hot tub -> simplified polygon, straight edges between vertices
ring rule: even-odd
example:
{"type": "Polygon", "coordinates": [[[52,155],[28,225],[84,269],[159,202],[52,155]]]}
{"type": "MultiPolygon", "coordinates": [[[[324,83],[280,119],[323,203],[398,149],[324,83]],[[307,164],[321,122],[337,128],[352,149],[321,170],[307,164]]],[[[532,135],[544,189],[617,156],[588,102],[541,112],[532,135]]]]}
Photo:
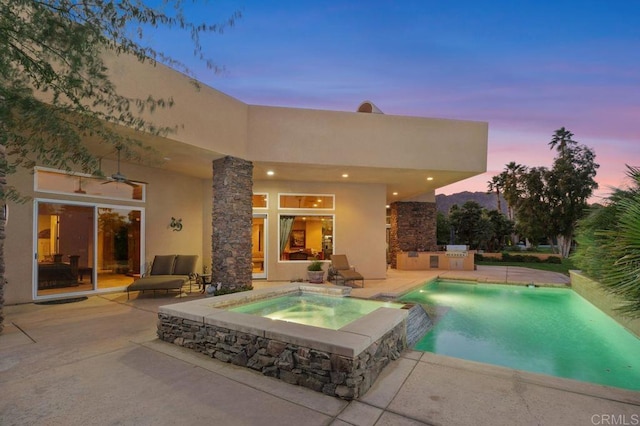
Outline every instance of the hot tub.
{"type": "Polygon", "coordinates": [[[364,301],[371,303],[380,303],[379,307],[351,321],[337,329],[330,329],[292,322],[272,319],[231,310],[246,304],[279,296],[309,293],[329,295],[333,297],[347,297],[351,289],[347,287],[292,284],[276,288],[250,291],[163,306],[159,308],[158,338],[206,354],[219,360],[250,368],[289,383],[307,387],[320,392],[345,399],[357,398],[366,392],[386,365],[400,356],[400,352],[407,347],[406,328],[408,310],[385,306],[385,302],[364,301]]]}

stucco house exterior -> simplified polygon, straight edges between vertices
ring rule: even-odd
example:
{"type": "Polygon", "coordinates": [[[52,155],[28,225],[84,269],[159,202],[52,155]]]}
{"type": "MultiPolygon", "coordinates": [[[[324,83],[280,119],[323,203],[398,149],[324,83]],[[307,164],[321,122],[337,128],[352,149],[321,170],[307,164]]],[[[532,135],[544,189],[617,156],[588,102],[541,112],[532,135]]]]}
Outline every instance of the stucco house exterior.
{"type": "Polygon", "coordinates": [[[110,181],[38,167],[32,173],[24,169],[9,177],[7,182],[32,199],[25,204],[10,203],[5,246],[6,274],[5,300],[8,305],[50,298],[121,290],[147,268],[156,254],[198,254],[198,271],[212,275],[213,282],[258,279],[277,281],[306,277],[306,267],[314,258],[328,263],[331,253],[344,253],[366,279],[383,279],[398,250],[435,250],[435,189],[486,171],[488,123],[383,114],[372,102],[355,100],[354,112],[330,111],[249,105],[205,85],[195,86],[189,78],[169,68],[140,63],[129,57],[112,57],[107,62],[117,89],[131,97],[171,97],[176,101],[172,108],[160,109],[147,118],[160,125],[178,126],[176,132],[165,137],[138,135],[158,153],[144,165],[118,161],[115,149],[87,139],[87,144],[102,160],[101,168],[107,176],[119,171],[128,181],[110,181]]]}

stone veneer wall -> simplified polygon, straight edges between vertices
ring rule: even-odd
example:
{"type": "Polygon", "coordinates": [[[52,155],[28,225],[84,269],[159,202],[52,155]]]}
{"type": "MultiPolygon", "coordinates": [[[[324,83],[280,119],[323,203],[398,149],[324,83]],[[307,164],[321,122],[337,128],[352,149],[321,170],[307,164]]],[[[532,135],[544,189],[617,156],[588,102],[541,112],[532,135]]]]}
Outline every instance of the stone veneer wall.
{"type": "Polygon", "coordinates": [[[252,189],[253,185],[252,176],[253,166],[251,162],[233,157],[227,156],[213,162],[213,200],[212,223],[213,227],[212,244],[212,279],[214,283],[220,282],[223,289],[234,290],[241,290],[251,286],[252,274],[252,260],[251,256],[252,242],[251,234],[252,226],[252,189]]]}
{"type": "Polygon", "coordinates": [[[436,233],[437,215],[436,204],[427,202],[393,202],[390,207],[390,240],[391,268],[397,268],[397,253],[404,251],[437,251],[437,237],[436,233]]]}
{"type": "Polygon", "coordinates": [[[206,354],[221,361],[253,369],[267,376],[274,377],[291,384],[303,386],[322,393],[348,400],[360,397],[369,389],[384,367],[392,360],[398,359],[402,350],[406,349],[406,321],[401,322],[356,357],[352,358],[242,332],[228,329],[165,314],[159,312],[158,337],[162,340],[206,354]]]}

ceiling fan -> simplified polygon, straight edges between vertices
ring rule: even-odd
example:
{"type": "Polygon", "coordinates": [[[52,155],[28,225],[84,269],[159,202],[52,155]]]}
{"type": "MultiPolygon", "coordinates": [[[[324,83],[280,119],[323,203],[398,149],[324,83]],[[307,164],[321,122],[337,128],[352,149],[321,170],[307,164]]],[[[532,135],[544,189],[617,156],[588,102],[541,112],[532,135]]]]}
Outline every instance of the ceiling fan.
{"type": "Polygon", "coordinates": [[[119,183],[123,183],[133,187],[137,187],[141,184],[147,184],[147,182],[129,180],[126,176],[121,173],[120,168],[120,159],[122,146],[117,146],[117,172],[108,177],[106,181],[102,184],[114,183],[112,182],[119,183]]]}
{"type": "Polygon", "coordinates": [[[86,194],[86,192],[82,187],[82,176],[78,177],[78,187],[75,191],[74,189],[74,193],[81,194],[86,194]]]}

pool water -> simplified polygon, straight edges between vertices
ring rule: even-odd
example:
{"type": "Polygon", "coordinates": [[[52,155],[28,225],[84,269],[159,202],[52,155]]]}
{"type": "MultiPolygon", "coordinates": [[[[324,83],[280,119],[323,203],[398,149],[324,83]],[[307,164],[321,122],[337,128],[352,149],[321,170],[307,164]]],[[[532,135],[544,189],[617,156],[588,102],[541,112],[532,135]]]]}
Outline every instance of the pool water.
{"type": "Polygon", "coordinates": [[[277,320],[287,321],[307,325],[335,330],[339,329],[351,322],[368,314],[381,307],[402,308],[401,304],[344,297],[302,293],[282,296],[238,306],[229,309],[230,311],[261,316],[277,320]]]}
{"type": "Polygon", "coordinates": [[[402,302],[412,302],[449,308],[438,320],[433,329],[417,342],[414,349],[522,370],[640,391],[640,340],[571,289],[521,287],[493,284],[469,284],[444,281],[435,281],[411,292],[401,298],[402,302]]]}

